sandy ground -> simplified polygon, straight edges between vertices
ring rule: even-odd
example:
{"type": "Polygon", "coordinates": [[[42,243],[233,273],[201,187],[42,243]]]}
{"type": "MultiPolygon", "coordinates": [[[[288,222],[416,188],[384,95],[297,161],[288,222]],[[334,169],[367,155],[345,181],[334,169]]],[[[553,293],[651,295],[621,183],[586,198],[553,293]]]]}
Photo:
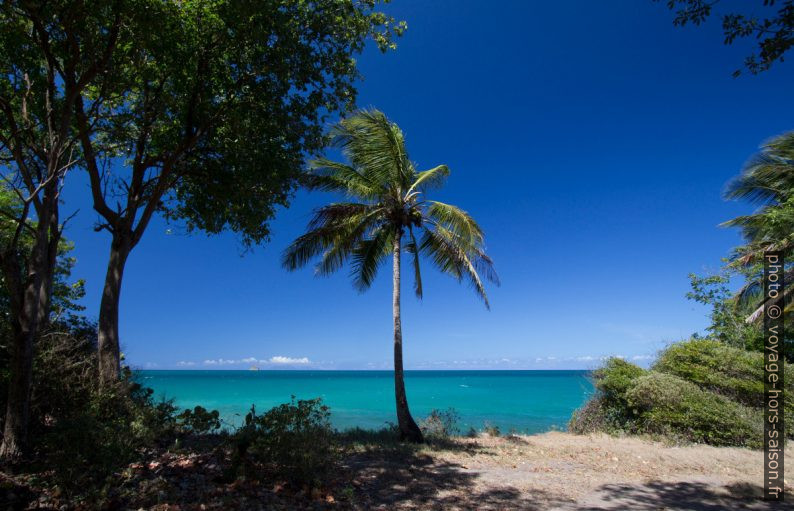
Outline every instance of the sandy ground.
{"type": "MultiPolygon", "coordinates": [[[[443,450],[426,448],[385,459],[375,450],[358,454],[349,460],[350,468],[357,474],[354,480],[358,502],[353,501],[353,507],[361,509],[495,509],[558,510],[669,510],[794,509],[794,494],[786,494],[787,503],[768,503],[759,499],[762,488],[762,452],[744,449],[701,446],[676,447],[635,438],[616,438],[603,435],[579,436],[565,433],[553,432],[540,435],[499,438],[483,436],[476,439],[464,439],[443,450]]],[[[787,448],[787,456],[794,464],[794,446],[787,448]]]]}

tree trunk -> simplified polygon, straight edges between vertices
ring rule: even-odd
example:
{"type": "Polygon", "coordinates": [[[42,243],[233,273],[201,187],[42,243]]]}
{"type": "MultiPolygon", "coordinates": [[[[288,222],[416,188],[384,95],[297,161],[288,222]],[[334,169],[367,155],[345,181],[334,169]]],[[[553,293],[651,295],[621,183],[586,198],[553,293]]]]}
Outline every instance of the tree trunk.
{"type": "Polygon", "coordinates": [[[0,447],[0,457],[7,459],[15,459],[21,457],[26,450],[32,379],[33,344],[36,333],[35,317],[37,313],[35,304],[39,299],[33,294],[35,285],[27,285],[25,292],[24,305],[19,318],[14,320],[13,336],[10,357],[10,377],[3,435],[3,441],[0,447]]]}
{"type": "MultiPolygon", "coordinates": [[[[0,457],[7,459],[19,458],[26,451],[32,380],[32,370],[34,343],[39,331],[39,325],[47,311],[41,311],[41,307],[49,307],[50,297],[43,297],[51,288],[49,281],[53,274],[54,258],[50,257],[50,247],[55,246],[57,251],[57,241],[53,244],[50,238],[50,215],[45,213],[37,227],[36,236],[29,258],[24,279],[22,275],[23,266],[19,252],[14,247],[4,255],[3,270],[11,300],[12,326],[13,336],[10,357],[10,376],[2,445],[0,445],[0,457]]],[[[57,208],[53,198],[45,193],[43,208],[57,208]]],[[[59,234],[56,225],[54,232],[59,234]]]]}
{"type": "Polygon", "coordinates": [[[393,249],[393,308],[394,330],[394,365],[396,408],[401,440],[406,440],[417,443],[423,442],[423,436],[420,429],[412,417],[408,406],[404,382],[402,346],[401,314],[400,297],[401,269],[401,236],[397,235],[393,249]]]}
{"type": "Polygon", "coordinates": [[[100,307],[98,326],[98,347],[100,382],[102,386],[116,382],[120,376],[120,352],[119,329],[119,305],[123,274],[127,258],[132,248],[132,242],[128,236],[114,234],[100,307]]]}

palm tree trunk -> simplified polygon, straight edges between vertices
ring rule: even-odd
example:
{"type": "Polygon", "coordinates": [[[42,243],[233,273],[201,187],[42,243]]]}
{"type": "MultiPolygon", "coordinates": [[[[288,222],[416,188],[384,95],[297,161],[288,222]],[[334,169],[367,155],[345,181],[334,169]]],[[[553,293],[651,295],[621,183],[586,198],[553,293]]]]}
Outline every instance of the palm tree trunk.
{"type": "Polygon", "coordinates": [[[393,308],[394,330],[394,369],[396,405],[400,439],[418,443],[423,442],[423,434],[412,417],[408,406],[404,383],[402,344],[400,293],[401,273],[401,236],[397,235],[394,242],[393,253],[393,308]]]}

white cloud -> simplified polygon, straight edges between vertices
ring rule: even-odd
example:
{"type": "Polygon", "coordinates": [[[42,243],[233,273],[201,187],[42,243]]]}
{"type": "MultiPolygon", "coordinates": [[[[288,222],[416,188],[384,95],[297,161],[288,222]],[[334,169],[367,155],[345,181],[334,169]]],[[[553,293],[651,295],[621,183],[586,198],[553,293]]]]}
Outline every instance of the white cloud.
{"type": "Polygon", "coordinates": [[[191,361],[180,361],[175,365],[182,367],[190,366],[194,366],[196,365],[195,362],[191,361]]]}
{"type": "MultiPolygon", "coordinates": [[[[274,356],[268,359],[258,359],[254,357],[250,357],[239,359],[226,359],[222,358],[214,359],[207,359],[203,361],[203,365],[220,366],[240,365],[249,364],[265,364],[288,365],[304,365],[312,363],[307,357],[296,358],[284,356],[274,356]]],[[[180,362],[176,364],[180,366],[194,365],[192,362],[180,362]]]]}
{"type": "Polygon", "coordinates": [[[295,358],[283,356],[272,356],[267,362],[274,364],[280,364],[303,365],[308,364],[311,362],[307,357],[295,358]]]}
{"type": "Polygon", "coordinates": [[[653,356],[649,355],[636,355],[632,357],[632,360],[650,360],[654,358],[653,356]]]}

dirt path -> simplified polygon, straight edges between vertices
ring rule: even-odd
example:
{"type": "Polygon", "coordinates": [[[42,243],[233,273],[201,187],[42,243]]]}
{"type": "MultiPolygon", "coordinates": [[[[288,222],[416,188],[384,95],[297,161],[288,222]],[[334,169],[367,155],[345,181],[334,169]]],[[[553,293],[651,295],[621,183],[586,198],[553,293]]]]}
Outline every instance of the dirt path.
{"type": "MultiPolygon", "coordinates": [[[[760,452],[743,449],[701,446],[673,447],[634,438],[615,438],[603,435],[579,436],[563,433],[548,433],[542,435],[500,438],[483,437],[463,440],[441,450],[427,448],[385,458],[376,450],[360,454],[350,459],[349,466],[356,475],[354,481],[358,501],[353,500],[353,507],[360,509],[511,509],[572,511],[577,510],[665,510],[794,509],[794,494],[788,495],[789,502],[784,505],[774,505],[759,500],[762,483],[762,456],[760,452]]],[[[788,458],[794,460],[794,447],[788,447],[788,458]]]]}

